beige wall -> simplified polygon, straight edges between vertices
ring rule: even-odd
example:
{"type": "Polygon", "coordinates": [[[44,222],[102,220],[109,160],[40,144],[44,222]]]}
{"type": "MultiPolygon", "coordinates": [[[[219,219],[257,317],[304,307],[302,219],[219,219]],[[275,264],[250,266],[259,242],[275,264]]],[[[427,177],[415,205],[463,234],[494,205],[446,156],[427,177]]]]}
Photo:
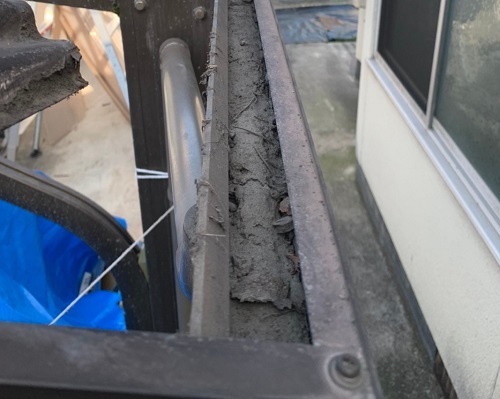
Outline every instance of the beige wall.
{"type": "Polygon", "coordinates": [[[422,310],[460,398],[500,399],[500,386],[495,388],[500,367],[500,268],[464,211],[388,95],[366,63],[366,59],[372,56],[378,0],[368,0],[363,41],[363,61],[360,86],[357,141],[357,156],[392,238],[422,310]]]}

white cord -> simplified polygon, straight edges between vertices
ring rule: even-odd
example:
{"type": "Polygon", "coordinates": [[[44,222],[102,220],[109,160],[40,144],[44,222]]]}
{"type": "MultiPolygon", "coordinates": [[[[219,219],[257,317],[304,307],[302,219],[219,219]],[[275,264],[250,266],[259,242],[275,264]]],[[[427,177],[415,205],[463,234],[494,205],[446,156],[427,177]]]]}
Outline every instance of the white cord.
{"type": "Polygon", "coordinates": [[[52,320],[49,325],[53,325],[59,321],[62,317],[72,309],[79,300],[92,290],[93,287],[101,281],[103,277],[116,267],[121,260],[130,252],[164,219],[171,213],[174,207],[172,206],[161,216],[143,233],[141,237],[128,247],[118,258],[97,277],[94,281],[73,300],[59,315],[52,320]]]}
{"type": "Polygon", "coordinates": [[[151,170],[139,168],[137,168],[136,171],[136,178],[140,180],[143,179],[168,179],[170,175],[166,172],[151,170]]]}

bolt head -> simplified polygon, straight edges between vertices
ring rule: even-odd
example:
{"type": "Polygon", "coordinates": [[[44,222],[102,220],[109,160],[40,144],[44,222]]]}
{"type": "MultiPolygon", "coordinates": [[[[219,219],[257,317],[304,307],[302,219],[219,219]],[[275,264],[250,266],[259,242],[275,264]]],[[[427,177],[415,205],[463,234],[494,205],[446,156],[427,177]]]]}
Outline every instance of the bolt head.
{"type": "Polygon", "coordinates": [[[134,0],[134,7],[139,11],[143,11],[146,7],[146,0],[134,0]]]}
{"type": "Polygon", "coordinates": [[[358,358],[351,354],[346,353],[341,355],[337,356],[335,360],[335,368],[338,373],[344,378],[353,379],[359,376],[361,372],[361,364],[358,358]]]}
{"type": "Polygon", "coordinates": [[[343,353],[332,358],[329,364],[329,373],[333,381],[344,388],[352,390],[356,389],[362,385],[364,380],[361,362],[356,355],[349,353],[343,353]]]}
{"type": "Polygon", "coordinates": [[[193,10],[193,14],[196,20],[203,20],[206,16],[206,10],[204,7],[200,6],[201,7],[197,7],[193,10]]]}

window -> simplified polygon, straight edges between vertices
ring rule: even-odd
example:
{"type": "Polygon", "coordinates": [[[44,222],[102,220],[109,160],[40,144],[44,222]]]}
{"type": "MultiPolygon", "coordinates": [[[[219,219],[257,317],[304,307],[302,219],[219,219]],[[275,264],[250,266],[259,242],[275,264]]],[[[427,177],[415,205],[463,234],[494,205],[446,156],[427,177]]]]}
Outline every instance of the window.
{"type": "Polygon", "coordinates": [[[500,197],[500,0],[382,0],[378,51],[419,107],[427,114],[428,126],[434,129],[444,129],[444,133],[450,137],[470,164],[496,197],[500,197]],[[441,46],[442,51],[435,52],[436,45],[441,46]]]}
{"type": "Polygon", "coordinates": [[[451,2],[445,30],[444,49],[438,87],[435,117],[441,124],[495,195],[500,199],[500,0],[456,0],[451,2]]]}
{"type": "Polygon", "coordinates": [[[399,79],[421,108],[426,109],[430,83],[440,4],[439,0],[383,0],[382,6],[379,41],[379,51],[399,79]]]}
{"type": "Polygon", "coordinates": [[[374,58],[368,62],[444,179],[500,264],[500,0],[381,0],[378,51],[374,58]]]}

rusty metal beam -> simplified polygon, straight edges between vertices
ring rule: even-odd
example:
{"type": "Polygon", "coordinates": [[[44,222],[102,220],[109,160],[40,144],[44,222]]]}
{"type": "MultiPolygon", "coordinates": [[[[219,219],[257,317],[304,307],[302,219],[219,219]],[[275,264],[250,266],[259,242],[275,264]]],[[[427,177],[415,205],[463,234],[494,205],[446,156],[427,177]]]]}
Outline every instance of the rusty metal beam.
{"type": "Polygon", "coordinates": [[[204,125],[203,159],[202,177],[198,180],[197,224],[196,237],[191,249],[193,260],[193,292],[190,322],[190,334],[194,336],[225,336],[229,334],[229,247],[228,150],[228,67],[228,0],[215,0],[209,59],[209,63],[212,67],[207,70],[207,110],[204,125]],[[208,276],[218,276],[212,279],[208,276]]]}

